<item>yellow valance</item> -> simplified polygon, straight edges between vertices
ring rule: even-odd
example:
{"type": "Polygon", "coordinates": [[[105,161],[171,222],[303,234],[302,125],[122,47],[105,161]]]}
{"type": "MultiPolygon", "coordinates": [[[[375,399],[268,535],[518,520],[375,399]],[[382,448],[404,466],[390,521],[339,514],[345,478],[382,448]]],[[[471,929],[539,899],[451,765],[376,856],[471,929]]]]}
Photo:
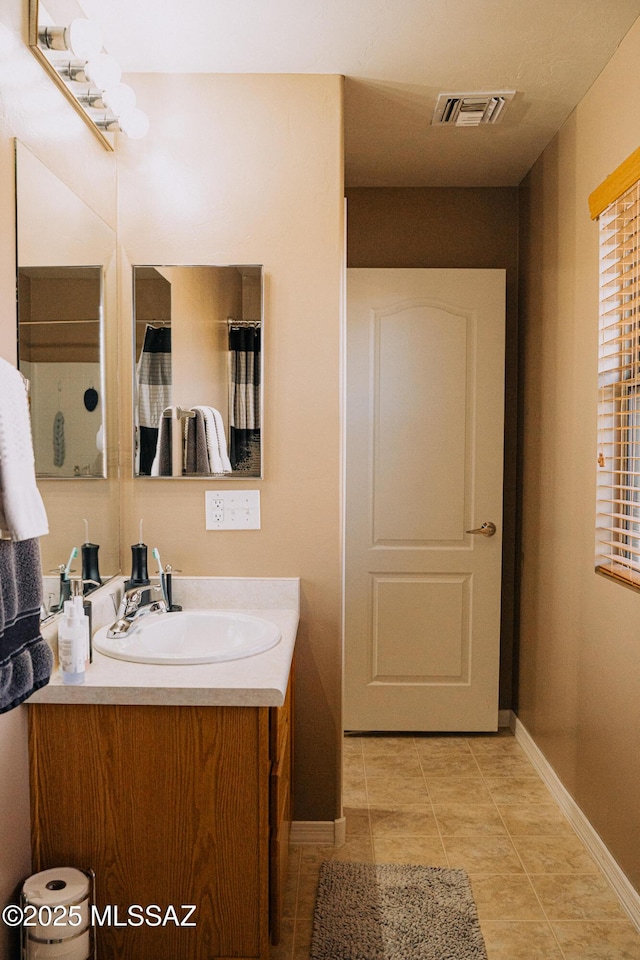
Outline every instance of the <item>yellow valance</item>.
{"type": "Polygon", "coordinates": [[[631,186],[640,179],[640,148],[638,148],[599,185],[589,196],[589,206],[591,219],[596,219],[610,204],[616,200],[631,186]]]}

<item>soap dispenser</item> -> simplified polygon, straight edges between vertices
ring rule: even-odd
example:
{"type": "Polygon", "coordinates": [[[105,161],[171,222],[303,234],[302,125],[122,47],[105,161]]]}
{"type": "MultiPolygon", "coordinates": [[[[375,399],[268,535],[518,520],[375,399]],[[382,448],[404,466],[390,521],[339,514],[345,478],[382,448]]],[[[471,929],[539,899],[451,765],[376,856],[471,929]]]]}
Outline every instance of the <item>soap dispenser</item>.
{"type": "Polygon", "coordinates": [[[58,653],[59,665],[64,684],[83,684],[85,677],[85,664],[87,644],[86,638],[87,634],[86,622],[82,602],[82,597],[76,596],[64,603],[64,613],[58,629],[58,653]]]}

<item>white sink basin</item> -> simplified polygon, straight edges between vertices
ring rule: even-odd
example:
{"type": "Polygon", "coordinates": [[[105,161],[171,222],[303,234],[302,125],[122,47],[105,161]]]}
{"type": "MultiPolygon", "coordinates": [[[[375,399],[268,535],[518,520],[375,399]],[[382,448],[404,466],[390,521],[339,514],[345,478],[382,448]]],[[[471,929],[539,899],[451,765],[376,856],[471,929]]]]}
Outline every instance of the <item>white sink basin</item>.
{"type": "Polygon", "coordinates": [[[157,664],[198,664],[240,659],[264,652],[277,644],[281,637],[279,628],[267,620],[237,612],[210,610],[190,610],[170,613],[149,613],[132,626],[128,635],[121,638],[110,638],[106,636],[110,625],[103,627],[95,633],[93,640],[94,649],[110,657],[128,661],[157,664]]]}

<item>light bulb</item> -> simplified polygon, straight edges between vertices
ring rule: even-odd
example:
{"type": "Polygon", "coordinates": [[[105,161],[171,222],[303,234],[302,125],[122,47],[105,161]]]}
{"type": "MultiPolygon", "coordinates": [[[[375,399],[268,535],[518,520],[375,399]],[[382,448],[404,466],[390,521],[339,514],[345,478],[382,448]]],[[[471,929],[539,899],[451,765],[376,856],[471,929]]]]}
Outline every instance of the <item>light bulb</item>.
{"type": "Polygon", "coordinates": [[[83,18],[79,18],[72,21],[65,31],[65,40],[68,49],[79,59],[88,60],[100,53],[103,43],[99,28],[89,20],[83,18]]]}
{"type": "Polygon", "coordinates": [[[141,110],[137,108],[119,118],[119,127],[123,133],[132,139],[140,139],[144,137],[148,131],[150,126],[148,116],[141,110]]]}
{"type": "Polygon", "coordinates": [[[108,54],[103,53],[99,53],[85,64],[84,73],[88,80],[103,91],[119,83],[122,72],[120,67],[116,60],[108,54]]]}
{"type": "Polygon", "coordinates": [[[67,27],[51,26],[46,26],[39,29],[38,39],[40,45],[47,49],[59,51],[69,50],[78,59],[87,60],[98,54],[102,48],[102,39],[99,29],[95,24],[84,18],[76,18],[67,27]]]}
{"type": "Polygon", "coordinates": [[[136,102],[136,97],[135,93],[131,87],[122,83],[118,83],[104,90],[101,98],[106,107],[117,116],[130,113],[134,110],[136,102]]]}

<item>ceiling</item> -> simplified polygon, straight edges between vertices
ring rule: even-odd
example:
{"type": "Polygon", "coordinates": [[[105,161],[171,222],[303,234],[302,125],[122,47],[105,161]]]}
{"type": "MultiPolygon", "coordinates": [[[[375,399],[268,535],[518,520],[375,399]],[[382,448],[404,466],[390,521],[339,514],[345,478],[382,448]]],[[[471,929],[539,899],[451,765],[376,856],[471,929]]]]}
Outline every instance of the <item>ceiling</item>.
{"type": "Polygon", "coordinates": [[[345,174],[347,186],[516,186],[593,82],[640,13],[640,0],[134,0],[79,0],[85,14],[101,26],[106,49],[118,59],[126,72],[295,73],[343,74],[345,78],[345,174]],[[517,93],[500,124],[467,128],[430,126],[438,93],[513,90],[517,93]]]}

